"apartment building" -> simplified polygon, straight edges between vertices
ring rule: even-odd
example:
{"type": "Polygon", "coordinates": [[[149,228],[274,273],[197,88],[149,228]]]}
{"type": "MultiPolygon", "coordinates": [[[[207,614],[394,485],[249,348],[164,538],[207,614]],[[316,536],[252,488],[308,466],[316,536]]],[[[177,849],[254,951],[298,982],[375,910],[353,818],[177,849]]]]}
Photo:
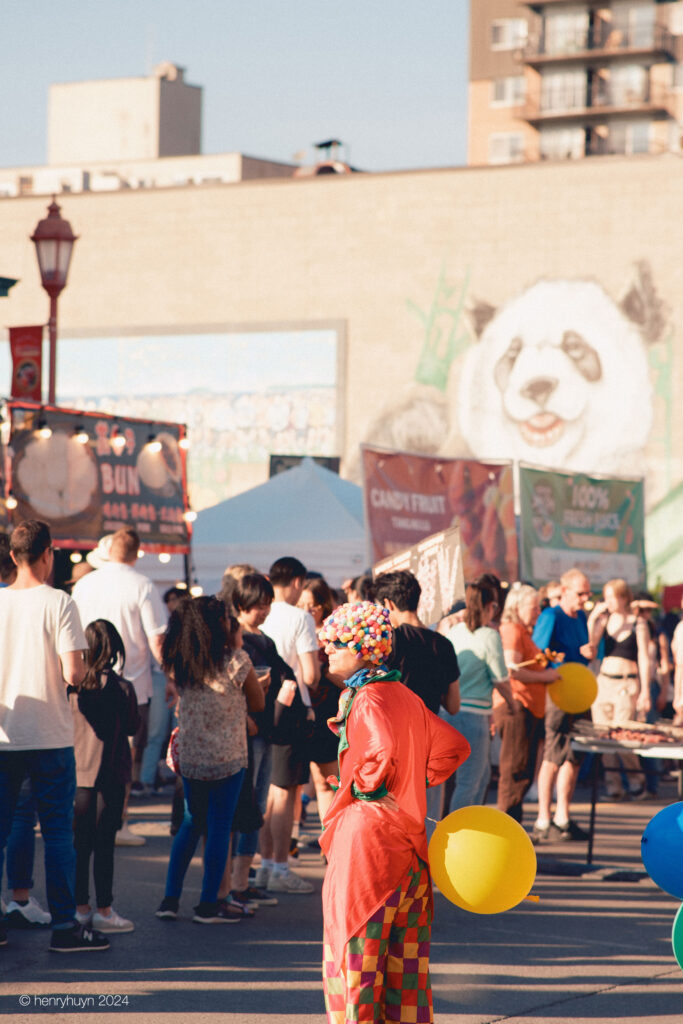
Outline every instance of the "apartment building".
{"type": "Polygon", "coordinates": [[[681,152],[683,131],[683,0],[472,0],[470,7],[469,165],[581,158],[594,155],[681,152]]]}

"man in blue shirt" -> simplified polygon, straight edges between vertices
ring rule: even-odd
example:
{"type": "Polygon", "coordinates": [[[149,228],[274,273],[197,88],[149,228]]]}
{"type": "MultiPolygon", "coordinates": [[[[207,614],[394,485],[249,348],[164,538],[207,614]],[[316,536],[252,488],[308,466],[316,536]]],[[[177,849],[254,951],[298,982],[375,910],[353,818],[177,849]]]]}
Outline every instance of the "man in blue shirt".
{"type": "MultiPolygon", "coordinates": [[[[549,838],[565,840],[588,840],[588,834],[570,819],[570,806],[579,772],[579,762],[571,746],[569,733],[578,716],[564,713],[548,699],[545,721],[545,746],[538,778],[538,815],[531,837],[536,842],[549,838]],[[557,799],[554,819],[550,818],[553,790],[557,786],[557,799]]],[[[559,604],[542,611],[534,629],[533,640],[540,650],[550,649],[565,654],[564,661],[587,664],[593,655],[588,636],[587,620],[583,607],[591,593],[588,579],[580,569],[571,569],[561,576],[561,594],[559,604]]]]}

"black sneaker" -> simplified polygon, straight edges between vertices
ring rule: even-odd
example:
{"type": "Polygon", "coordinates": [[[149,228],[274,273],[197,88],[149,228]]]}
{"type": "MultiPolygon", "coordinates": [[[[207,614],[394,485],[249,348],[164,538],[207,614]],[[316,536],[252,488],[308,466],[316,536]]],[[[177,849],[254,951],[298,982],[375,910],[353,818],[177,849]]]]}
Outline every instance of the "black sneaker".
{"type": "Polygon", "coordinates": [[[563,841],[588,841],[589,837],[589,833],[580,827],[577,823],[570,819],[566,825],[560,826],[553,821],[550,826],[554,838],[563,841]]]}
{"type": "Polygon", "coordinates": [[[8,944],[7,936],[4,930],[0,928],[0,947],[5,946],[8,944]]]}
{"type": "Polygon", "coordinates": [[[195,911],[193,919],[194,922],[204,924],[221,924],[236,923],[240,920],[241,914],[237,914],[227,906],[221,903],[200,903],[194,909],[195,911]]]}
{"type": "Polygon", "coordinates": [[[51,942],[49,949],[56,952],[63,953],[86,951],[97,951],[109,949],[110,945],[108,938],[101,933],[79,924],[75,923],[72,928],[53,930],[51,942]]]}
{"type": "Polygon", "coordinates": [[[242,902],[247,903],[251,902],[263,906],[274,906],[278,905],[278,900],[275,896],[256,886],[249,885],[246,889],[240,892],[233,891],[232,895],[242,902]]]}
{"type": "Polygon", "coordinates": [[[164,898],[161,903],[155,914],[159,919],[166,920],[176,920],[178,915],[179,901],[171,898],[164,898]]]}
{"type": "Polygon", "coordinates": [[[540,829],[537,825],[534,825],[530,836],[531,840],[534,845],[549,839],[550,827],[549,825],[540,829]]]}

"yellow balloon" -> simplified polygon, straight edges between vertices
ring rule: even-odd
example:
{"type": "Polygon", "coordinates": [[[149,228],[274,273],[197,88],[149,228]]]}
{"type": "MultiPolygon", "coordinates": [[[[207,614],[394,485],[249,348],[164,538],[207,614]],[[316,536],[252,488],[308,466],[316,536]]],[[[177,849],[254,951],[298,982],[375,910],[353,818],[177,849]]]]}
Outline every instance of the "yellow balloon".
{"type": "Polygon", "coordinates": [[[506,911],[520,903],[529,893],[536,875],[536,853],[529,837],[520,824],[508,815],[492,807],[472,806],[455,810],[438,824],[429,843],[429,862],[433,880],[446,898],[461,908],[479,914],[492,914],[506,911]]]}
{"type": "Polygon", "coordinates": [[[593,672],[583,664],[569,662],[558,667],[560,678],[548,686],[548,691],[552,700],[562,711],[575,714],[583,713],[589,709],[597,696],[598,690],[597,680],[593,672]]]}

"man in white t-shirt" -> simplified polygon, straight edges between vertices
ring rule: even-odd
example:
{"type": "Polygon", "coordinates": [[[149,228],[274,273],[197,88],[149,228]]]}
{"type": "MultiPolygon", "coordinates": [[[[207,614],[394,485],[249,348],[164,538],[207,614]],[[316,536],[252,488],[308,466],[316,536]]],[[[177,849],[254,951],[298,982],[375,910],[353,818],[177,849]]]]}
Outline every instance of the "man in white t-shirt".
{"type": "MultiPolygon", "coordinates": [[[[47,893],[53,928],[50,949],[57,952],[106,949],[110,945],[104,936],[78,924],[75,919],[75,852],[73,842],[73,808],[76,784],[72,714],[67,697],[67,685],[79,686],[86,674],[82,654],[86,643],[76,607],[69,595],[45,585],[53,569],[53,553],[49,528],[44,522],[29,520],[17,525],[11,537],[10,554],[17,567],[16,581],[0,591],[0,878],[2,873],[2,858],[23,778],[29,777],[40,820],[45,847],[45,869],[47,893]]],[[[6,944],[6,935],[0,932],[0,944],[6,944]]]]}
{"type": "MultiPolygon", "coordinates": [[[[280,655],[291,667],[296,677],[301,697],[310,719],[314,719],[309,690],[316,689],[320,676],[317,634],[312,616],[296,606],[304,586],[307,570],[297,558],[283,557],[272,564],[269,574],[275,597],[268,616],[261,628],[274,642],[280,655]]],[[[273,748],[272,782],[270,787],[264,825],[261,835],[262,867],[256,881],[257,886],[278,892],[311,893],[313,886],[288,868],[288,861],[297,789],[308,777],[308,757],[289,746],[275,744],[273,748]]]]}
{"type": "MultiPolygon", "coordinates": [[[[146,741],[150,701],[153,691],[151,654],[160,663],[167,616],[160,595],[150,579],[136,570],[140,540],[136,531],[128,526],[117,531],[111,536],[107,561],[95,572],[88,574],[76,583],[73,590],[73,598],[77,605],[84,626],[96,619],[107,619],[117,628],[123,641],[126,657],[123,675],[133,684],[136,694],[141,725],[131,744],[134,767],[139,763],[146,741]]],[[[117,845],[143,845],[143,837],[137,836],[126,827],[117,834],[117,845]]]]}

